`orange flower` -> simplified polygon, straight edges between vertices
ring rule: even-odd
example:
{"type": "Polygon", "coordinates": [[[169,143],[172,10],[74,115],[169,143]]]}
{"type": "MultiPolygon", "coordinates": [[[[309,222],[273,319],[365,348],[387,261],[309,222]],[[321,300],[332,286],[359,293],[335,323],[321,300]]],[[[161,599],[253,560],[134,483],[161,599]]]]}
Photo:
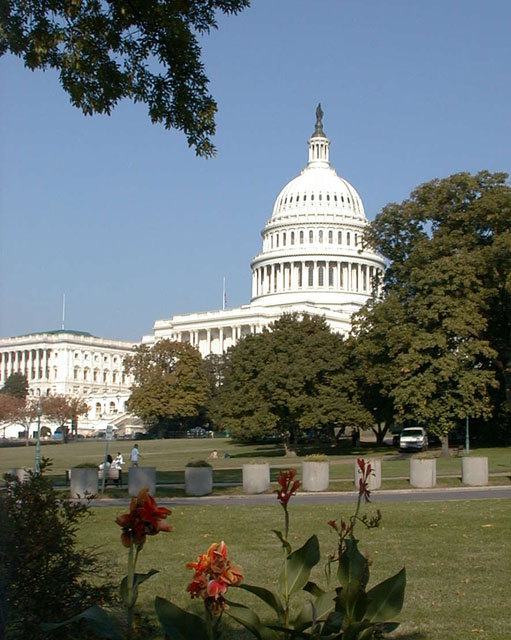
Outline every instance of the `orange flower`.
{"type": "Polygon", "coordinates": [[[291,497],[296,494],[296,492],[300,485],[298,480],[293,481],[297,471],[293,469],[288,471],[280,471],[277,481],[281,488],[274,491],[277,495],[278,500],[285,510],[291,497]]]}
{"type": "Polygon", "coordinates": [[[139,493],[137,498],[132,498],[129,513],[117,517],[115,521],[123,530],[121,537],[122,544],[128,548],[132,543],[141,548],[145,542],[147,535],[155,535],[161,531],[169,532],[173,530],[171,526],[164,520],[171,514],[170,510],[164,507],[158,507],[155,500],[149,493],[148,488],[143,488],[139,493]]]}
{"type": "Polygon", "coordinates": [[[211,545],[205,554],[198,555],[197,562],[187,563],[186,567],[195,570],[194,578],[187,588],[192,598],[198,597],[203,598],[208,609],[216,615],[227,607],[224,596],[229,586],[239,583],[243,578],[241,567],[232,565],[228,557],[225,543],[223,541],[211,545]]]}

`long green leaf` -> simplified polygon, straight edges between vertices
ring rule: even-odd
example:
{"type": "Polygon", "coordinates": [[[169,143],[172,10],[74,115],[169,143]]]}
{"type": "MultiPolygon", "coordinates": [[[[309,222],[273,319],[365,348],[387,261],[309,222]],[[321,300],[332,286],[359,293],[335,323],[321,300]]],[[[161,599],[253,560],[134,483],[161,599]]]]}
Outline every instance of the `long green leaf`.
{"type": "Polygon", "coordinates": [[[279,597],[272,591],[258,586],[243,584],[239,584],[241,585],[236,585],[236,588],[242,589],[254,594],[262,600],[272,608],[277,614],[281,619],[284,614],[284,609],[279,597]]]}
{"type": "Polygon", "coordinates": [[[172,640],[188,640],[192,638],[195,640],[208,640],[208,630],[204,621],[199,617],[185,611],[164,598],[156,597],[155,602],[155,610],[159,620],[166,634],[169,634],[172,640]]]}
{"type": "MultiPolygon", "coordinates": [[[[254,611],[244,606],[237,603],[233,603],[229,601],[225,613],[241,624],[260,640],[278,640],[279,636],[271,629],[265,626],[254,611]]],[[[195,638],[192,634],[187,638],[195,638]]]]}
{"type": "Polygon", "coordinates": [[[127,606],[131,606],[136,600],[138,596],[138,588],[140,584],[141,584],[160,571],[153,569],[152,568],[150,571],[144,574],[138,573],[134,573],[134,585],[132,593],[133,594],[132,598],[133,602],[130,603],[128,600],[128,576],[126,576],[122,579],[120,587],[120,594],[124,604],[127,606]]]}
{"type": "Polygon", "coordinates": [[[308,592],[312,595],[317,598],[324,594],[326,592],[318,586],[314,582],[310,581],[309,580],[303,588],[303,590],[308,592]]]}
{"type": "MultiPolygon", "coordinates": [[[[287,593],[290,595],[300,590],[307,584],[311,569],[319,562],[320,558],[319,543],[316,535],[312,535],[303,546],[292,553],[287,559],[287,593]]],[[[280,579],[281,585],[285,590],[285,574],[283,570],[280,579]]]]}
{"type": "Polygon", "coordinates": [[[117,620],[110,615],[106,610],[96,605],[93,605],[81,613],[65,621],[58,623],[42,623],[41,626],[44,631],[49,632],[61,627],[83,619],[87,622],[92,629],[99,637],[106,638],[113,640],[123,640],[124,634],[119,628],[117,620]]]}
{"type": "Polygon", "coordinates": [[[406,572],[404,567],[399,572],[390,578],[385,580],[374,587],[367,593],[368,603],[366,613],[366,618],[371,621],[384,622],[392,618],[400,612],[402,608],[404,600],[404,594],[406,583],[406,572]]]}
{"type": "Polygon", "coordinates": [[[335,611],[336,590],[330,592],[324,593],[313,601],[306,602],[293,624],[294,628],[300,631],[306,629],[316,622],[326,619],[329,615],[335,611]]]}
{"type": "Polygon", "coordinates": [[[292,553],[292,548],[290,544],[284,537],[281,531],[273,529],[272,528],[272,532],[275,533],[278,538],[282,544],[282,545],[285,549],[288,555],[292,553]]]}

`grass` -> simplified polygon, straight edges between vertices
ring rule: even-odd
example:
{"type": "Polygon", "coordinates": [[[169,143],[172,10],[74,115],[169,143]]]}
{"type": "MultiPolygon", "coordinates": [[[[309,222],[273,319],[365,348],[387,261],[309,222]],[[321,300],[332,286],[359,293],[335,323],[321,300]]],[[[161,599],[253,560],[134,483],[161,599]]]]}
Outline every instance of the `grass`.
{"type": "MultiPolygon", "coordinates": [[[[463,638],[477,638],[481,640],[507,640],[511,635],[509,576],[511,572],[511,556],[508,545],[508,526],[511,516],[511,500],[494,500],[387,504],[383,505],[383,522],[380,528],[367,531],[357,529],[361,550],[373,559],[370,585],[385,579],[405,565],[407,570],[407,586],[404,607],[400,617],[402,624],[392,637],[402,640],[459,640],[463,638]]],[[[138,570],[144,572],[153,567],[161,572],[140,588],[139,607],[151,617],[154,595],[171,598],[181,606],[200,612],[200,604],[190,601],[185,589],[193,573],[185,568],[185,562],[192,561],[214,541],[225,540],[231,559],[243,567],[245,582],[275,588],[282,554],[271,528],[282,529],[282,510],[276,506],[228,507],[218,506],[176,507],[169,519],[175,530],[149,539],[140,556],[138,570]]],[[[105,560],[102,579],[118,581],[124,575],[127,550],[120,546],[120,529],[112,522],[123,509],[97,508],[79,529],[78,544],[97,546],[105,560]]],[[[324,583],[322,568],[327,555],[335,547],[335,537],[327,524],[328,520],[351,515],[351,506],[320,505],[304,506],[291,504],[291,538],[295,549],[315,531],[320,539],[322,559],[313,576],[320,583],[324,583]]],[[[248,594],[232,589],[228,597],[252,606],[262,617],[266,615],[265,606],[248,594]]],[[[242,640],[251,637],[233,626],[224,637],[242,640]]],[[[367,505],[367,512],[373,511],[377,505],[367,505]]]]}
{"type": "MultiPolygon", "coordinates": [[[[300,455],[294,458],[285,458],[282,446],[278,444],[247,445],[235,443],[228,439],[187,439],[183,440],[146,440],[139,443],[141,454],[141,466],[156,466],[158,484],[184,483],[184,466],[192,459],[208,459],[214,469],[214,482],[241,482],[241,468],[244,463],[256,462],[268,462],[271,467],[271,480],[275,480],[280,469],[286,467],[296,467],[300,475],[302,459],[314,452],[311,445],[304,446],[299,449],[300,455]],[[214,448],[218,449],[219,459],[210,459],[209,455],[214,448]],[[229,458],[220,457],[225,453],[229,454],[229,458]]],[[[332,488],[336,488],[337,481],[351,482],[353,478],[353,461],[358,456],[384,458],[383,479],[401,478],[402,489],[408,486],[407,480],[409,473],[409,456],[400,454],[390,447],[377,448],[367,445],[353,450],[345,449],[344,442],[341,447],[317,446],[315,452],[327,454],[330,462],[330,477],[332,481],[332,488]]],[[[87,462],[99,464],[103,461],[105,453],[105,441],[84,441],[65,445],[41,445],[41,456],[52,458],[53,466],[51,472],[56,484],[65,484],[65,469],[87,462]]],[[[18,447],[14,448],[0,448],[0,476],[12,467],[34,467],[35,447],[18,447]]],[[[511,457],[509,448],[488,448],[473,451],[473,455],[483,455],[489,458],[489,472],[511,475],[511,457]]],[[[448,475],[459,476],[461,472],[460,457],[454,456],[437,459],[437,476],[448,475]]],[[[110,452],[121,451],[127,462],[133,443],[129,441],[115,441],[110,443],[110,452]]],[[[509,477],[502,476],[501,483],[509,483],[509,477]]]]}

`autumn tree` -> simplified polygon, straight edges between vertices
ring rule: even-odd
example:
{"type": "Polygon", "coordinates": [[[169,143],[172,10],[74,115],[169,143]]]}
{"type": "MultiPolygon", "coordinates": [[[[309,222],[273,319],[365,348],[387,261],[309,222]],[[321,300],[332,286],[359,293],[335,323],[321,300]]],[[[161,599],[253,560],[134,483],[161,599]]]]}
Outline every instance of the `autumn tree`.
{"type": "Polygon", "coordinates": [[[3,387],[0,390],[0,394],[8,394],[15,397],[24,399],[28,396],[29,384],[27,378],[24,374],[17,372],[8,376],[3,387]]]}
{"type": "Polygon", "coordinates": [[[125,371],[133,376],[134,382],[128,404],[128,408],[150,425],[158,425],[160,432],[172,421],[186,420],[197,415],[208,399],[209,385],[199,351],[188,343],[177,342],[166,339],[157,342],[153,346],[143,345],[135,348],[133,355],[125,359],[125,371]]]}
{"type": "Polygon", "coordinates": [[[511,193],[506,174],[483,171],[474,176],[464,173],[421,185],[402,204],[390,204],[377,216],[370,229],[367,240],[390,260],[384,284],[387,297],[381,304],[387,310],[368,314],[357,334],[358,340],[381,340],[381,353],[387,354],[389,367],[395,377],[394,383],[387,381],[386,389],[393,401],[397,418],[402,421],[422,424],[443,437],[467,415],[489,421],[505,406],[505,419],[509,425],[511,405],[511,193]],[[385,328],[377,327],[378,318],[385,321],[385,328]]]}
{"type": "Polygon", "coordinates": [[[79,417],[88,413],[89,407],[85,400],[78,397],[57,395],[55,396],[49,396],[42,399],[42,412],[47,420],[58,425],[62,433],[62,442],[66,443],[68,426],[70,423],[72,432],[77,433],[77,423],[79,417]]]}
{"type": "Polygon", "coordinates": [[[72,104],[88,115],[99,113],[109,114],[121,99],[126,98],[146,104],[151,121],[183,132],[198,155],[208,157],[214,153],[211,137],[215,131],[216,103],[208,91],[208,79],[204,71],[198,37],[208,33],[217,27],[216,13],[237,14],[250,5],[248,0],[160,0],[154,3],[143,0],[108,0],[101,2],[94,0],[7,0],[0,5],[0,55],[9,52],[23,59],[25,66],[31,70],[52,68],[59,72],[61,85],[69,95],[72,104]]]}
{"type": "Polygon", "coordinates": [[[357,389],[346,367],[346,351],[342,336],[332,332],[322,317],[305,315],[286,314],[261,333],[247,336],[230,349],[227,355],[221,390],[220,403],[223,424],[237,437],[244,439],[278,433],[285,437],[287,447],[291,443],[296,443],[299,433],[313,428],[330,429],[334,426],[354,426],[367,427],[371,417],[362,407],[357,396],[357,389]]]}
{"type": "Polygon", "coordinates": [[[5,439],[5,431],[6,427],[15,422],[15,418],[19,411],[20,407],[24,406],[24,400],[13,395],[5,393],[0,393],[0,425],[3,430],[3,436],[5,439]]]}

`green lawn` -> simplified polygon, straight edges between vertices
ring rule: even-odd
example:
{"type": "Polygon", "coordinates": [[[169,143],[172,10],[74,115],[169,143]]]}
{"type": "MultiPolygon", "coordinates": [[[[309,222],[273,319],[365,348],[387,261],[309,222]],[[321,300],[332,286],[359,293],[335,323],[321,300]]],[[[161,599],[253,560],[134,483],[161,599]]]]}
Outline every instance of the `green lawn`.
{"type": "MultiPolygon", "coordinates": [[[[361,550],[373,559],[371,585],[406,566],[408,579],[404,608],[400,617],[402,625],[393,637],[403,640],[458,640],[468,638],[484,640],[506,640],[511,637],[510,597],[511,554],[509,550],[509,523],[511,519],[511,500],[494,500],[391,504],[382,505],[383,520],[381,528],[368,531],[358,530],[361,550]]],[[[243,567],[246,582],[275,588],[279,567],[280,547],[270,529],[282,527],[282,510],[277,504],[266,507],[176,507],[169,519],[175,531],[149,538],[139,560],[140,572],[155,567],[161,572],[141,587],[139,603],[142,610],[151,616],[154,595],[169,597],[182,606],[196,609],[196,603],[191,603],[185,589],[193,573],[184,566],[215,541],[225,540],[231,559],[243,567]]],[[[124,509],[96,508],[79,530],[79,544],[97,546],[105,560],[103,578],[117,581],[124,575],[127,550],[120,545],[120,530],[113,520],[124,509]]],[[[319,535],[322,554],[322,566],[336,539],[327,524],[328,520],[351,514],[350,506],[295,506],[291,503],[291,537],[296,547],[315,531],[319,535]]],[[[264,606],[247,594],[231,590],[230,598],[250,604],[264,617],[264,606]]],[[[225,637],[244,639],[250,637],[233,628],[225,637]]],[[[321,565],[314,577],[321,584],[324,580],[321,565]]],[[[365,510],[372,511],[379,505],[371,504],[365,510]]]]}
{"type": "MultiPolygon", "coordinates": [[[[158,483],[183,482],[183,470],[187,462],[194,459],[208,458],[213,448],[217,448],[220,458],[209,460],[215,471],[214,482],[241,482],[241,468],[244,463],[259,461],[268,462],[272,468],[272,480],[276,478],[279,468],[295,466],[299,471],[303,455],[286,459],[282,445],[242,445],[223,438],[219,439],[148,440],[138,443],[142,455],[140,466],[156,466],[158,474],[158,483]],[[220,457],[227,452],[230,458],[220,457]]],[[[409,461],[407,456],[400,456],[397,451],[388,447],[376,449],[370,446],[361,447],[352,452],[343,448],[327,447],[319,450],[327,454],[331,464],[330,475],[335,489],[335,481],[352,481],[354,459],[358,456],[384,458],[383,478],[407,478],[409,473],[409,461]]],[[[84,441],[65,445],[41,445],[41,455],[53,459],[52,473],[56,482],[63,484],[65,470],[82,463],[98,464],[104,460],[105,442],[84,441]]],[[[35,447],[0,448],[0,476],[11,467],[34,467],[35,447]]],[[[472,451],[473,455],[488,456],[490,473],[502,473],[511,476],[511,448],[488,448],[472,451]]],[[[460,475],[460,457],[438,458],[437,475],[460,475]]],[[[110,452],[122,451],[126,462],[125,470],[129,465],[129,453],[133,445],[132,441],[115,441],[110,443],[110,452]]],[[[310,445],[299,450],[302,455],[313,451],[310,445]]],[[[505,475],[500,481],[509,482],[505,475]]]]}

